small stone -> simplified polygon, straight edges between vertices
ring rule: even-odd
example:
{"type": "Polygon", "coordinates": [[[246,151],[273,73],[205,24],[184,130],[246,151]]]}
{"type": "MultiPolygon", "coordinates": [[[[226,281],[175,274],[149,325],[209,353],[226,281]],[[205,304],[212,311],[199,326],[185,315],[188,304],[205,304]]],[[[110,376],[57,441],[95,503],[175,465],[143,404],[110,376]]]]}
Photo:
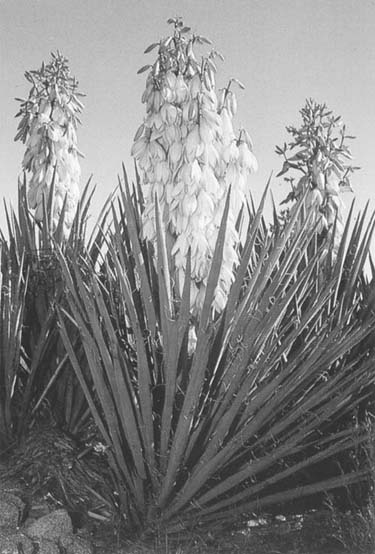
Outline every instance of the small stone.
{"type": "Polygon", "coordinates": [[[0,528],[7,527],[13,528],[17,528],[22,510],[24,506],[23,502],[19,498],[12,494],[2,492],[0,503],[0,528]]]}
{"type": "Polygon", "coordinates": [[[86,539],[75,535],[67,536],[60,539],[59,544],[66,550],[66,554],[93,554],[93,548],[90,542],[86,539]]]}
{"type": "Polygon", "coordinates": [[[19,552],[23,552],[25,554],[33,554],[34,550],[34,546],[30,538],[22,533],[18,532],[10,534],[4,532],[0,530],[0,554],[19,554],[19,552]]]}
{"type": "Polygon", "coordinates": [[[26,532],[30,537],[39,539],[43,538],[58,542],[57,541],[62,537],[66,535],[71,535],[73,532],[72,522],[66,510],[62,509],[50,513],[50,514],[43,516],[35,521],[27,527],[26,532]]]}

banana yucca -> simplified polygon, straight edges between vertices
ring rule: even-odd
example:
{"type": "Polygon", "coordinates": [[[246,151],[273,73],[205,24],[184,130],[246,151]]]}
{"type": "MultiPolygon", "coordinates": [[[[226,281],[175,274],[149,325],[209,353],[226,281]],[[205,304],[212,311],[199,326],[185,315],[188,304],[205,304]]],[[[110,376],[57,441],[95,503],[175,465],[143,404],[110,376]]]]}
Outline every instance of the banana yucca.
{"type": "Polygon", "coordinates": [[[277,147],[276,152],[284,158],[283,170],[278,175],[282,175],[291,170],[296,170],[303,173],[296,186],[294,186],[294,179],[289,178],[285,179],[292,183],[292,191],[284,202],[298,198],[307,188],[306,201],[306,211],[313,214],[319,233],[324,232],[333,237],[333,250],[336,256],[345,222],[344,204],[341,197],[344,192],[352,191],[350,180],[351,173],[357,168],[349,164],[352,156],[345,140],[355,138],[346,134],[346,129],[340,116],[336,118],[327,108],[325,104],[319,104],[310,99],[301,110],[302,122],[301,128],[287,127],[288,133],[292,135],[293,139],[287,146],[286,142],[283,148],[277,147]]]}
{"type": "Polygon", "coordinates": [[[365,438],[359,425],[354,431],[351,426],[353,411],[364,401],[374,383],[374,349],[372,337],[375,321],[371,311],[361,313],[362,270],[368,251],[374,221],[366,228],[363,217],[349,234],[350,220],[346,225],[335,263],[318,248],[309,221],[298,224],[303,198],[283,230],[265,233],[261,215],[264,197],[257,213],[251,213],[247,236],[225,309],[213,319],[212,306],[222,264],[229,208],[227,199],[212,261],[194,351],[188,357],[192,255],[187,255],[186,275],[181,298],[177,298],[169,273],[166,234],[157,205],[156,228],[157,268],[151,262],[153,245],[139,238],[141,215],[138,202],[124,176],[125,187],[113,209],[114,229],[108,241],[108,253],[99,276],[88,256],[82,256],[78,264],[63,256],[59,256],[67,291],[67,306],[58,310],[63,342],[101,434],[115,482],[118,507],[127,530],[147,534],[167,533],[188,536],[192,529],[219,530],[246,523],[252,513],[368,479],[367,469],[347,466],[343,475],[335,461],[361,447],[365,438]],[[83,352],[75,349],[77,331],[81,335],[83,352]],[[315,252],[307,259],[306,252],[312,246],[315,252]],[[334,472],[324,469],[333,463],[334,472]]]}
{"type": "Polygon", "coordinates": [[[47,199],[53,180],[54,186],[54,197],[50,216],[53,229],[57,227],[62,212],[64,209],[64,237],[69,235],[77,207],[79,196],[80,164],[78,160],[79,152],[77,146],[77,124],[80,120],[78,115],[83,108],[75,79],[71,77],[67,59],[58,52],[52,55],[52,61],[47,65],[43,64],[39,70],[26,72],[25,76],[32,86],[27,100],[18,99],[21,103],[21,108],[17,116],[22,116],[15,139],[26,143],[26,150],[23,160],[23,169],[31,174],[29,182],[28,199],[29,207],[35,211],[36,221],[43,221],[43,204],[47,199]]]}
{"type": "Polygon", "coordinates": [[[155,202],[159,203],[163,223],[167,231],[167,241],[172,260],[173,277],[181,294],[185,278],[188,250],[191,249],[191,307],[193,315],[199,315],[202,309],[210,267],[227,194],[231,187],[231,199],[222,267],[212,307],[214,311],[221,312],[225,305],[238,261],[237,247],[239,242],[238,219],[245,204],[248,190],[248,175],[257,169],[257,162],[252,150],[251,140],[246,130],[241,130],[237,138],[234,132],[232,120],[237,110],[235,94],[230,88],[234,80],[217,96],[215,85],[216,66],[214,60],[219,54],[214,51],[199,64],[196,59],[193,48],[197,44],[211,44],[203,37],[188,34],[191,29],[183,26],[181,19],[172,19],[167,22],[174,24],[174,35],[150,46],[145,52],[159,46],[157,61],[151,66],[146,66],[139,71],[149,71],[142,99],[146,106],[146,117],[136,133],[132,151],[140,169],[145,205],[143,216],[143,237],[155,243],[156,233],[155,202]]]}

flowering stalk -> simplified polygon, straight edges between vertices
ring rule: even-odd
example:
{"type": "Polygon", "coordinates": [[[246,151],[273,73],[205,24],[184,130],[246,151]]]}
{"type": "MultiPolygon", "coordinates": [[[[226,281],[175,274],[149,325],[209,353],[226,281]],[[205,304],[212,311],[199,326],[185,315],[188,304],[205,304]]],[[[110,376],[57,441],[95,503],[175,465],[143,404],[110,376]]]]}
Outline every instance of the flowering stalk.
{"type": "Polygon", "coordinates": [[[276,147],[276,153],[284,157],[283,167],[278,176],[283,175],[293,170],[303,174],[295,185],[295,177],[284,177],[285,181],[290,183],[292,190],[281,204],[295,200],[306,191],[306,210],[317,224],[319,233],[326,233],[330,238],[335,228],[335,234],[333,238],[334,252],[336,252],[341,239],[344,223],[344,204],[341,197],[342,192],[352,191],[350,177],[354,170],[360,169],[351,165],[352,156],[350,150],[345,141],[354,137],[347,135],[341,117],[334,117],[324,104],[319,104],[310,99],[306,101],[304,108],[300,111],[303,121],[302,126],[298,129],[292,126],[286,128],[288,132],[294,139],[282,147],[276,147]]]}
{"type": "Polygon", "coordinates": [[[80,121],[78,114],[82,111],[83,105],[79,99],[80,94],[77,90],[78,82],[71,76],[67,59],[58,52],[51,54],[52,60],[48,65],[42,64],[41,69],[26,72],[25,76],[32,86],[27,100],[17,99],[21,104],[18,114],[21,118],[15,139],[27,144],[23,162],[23,169],[30,173],[28,196],[29,207],[35,211],[35,220],[43,221],[43,198],[47,199],[53,182],[55,191],[52,207],[52,218],[53,229],[57,227],[65,202],[64,223],[64,236],[68,237],[75,214],[79,197],[80,166],[78,159],[80,153],[77,147],[77,125],[80,121]]]}
{"type": "Polygon", "coordinates": [[[143,217],[143,236],[152,242],[156,239],[155,202],[157,197],[170,241],[174,275],[178,290],[181,294],[185,276],[188,250],[191,249],[192,268],[191,273],[191,307],[193,315],[198,315],[202,309],[210,266],[227,195],[231,186],[231,199],[222,267],[213,305],[213,311],[221,312],[225,306],[238,258],[239,231],[236,224],[248,192],[248,176],[257,169],[257,162],[252,150],[251,138],[243,128],[236,137],[232,121],[237,109],[235,94],[232,89],[233,83],[244,86],[235,79],[231,79],[227,87],[217,95],[215,84],[216,65],[215,59],[222,56],[214,50],[207,56],[198,61],[194,52],[195,45],[212,44],[206,38],[188,33],[190,29],[179,18],[167,20],[175,27],[173,35],[149,46],[146,53],[158,47],[158,55],[154,64],[144,66],[139,72],[148,71],[146,86],[142,99],[146,106],[146,115],[135,136],[132,151],[140,169],[145,201],[143,217]]]}

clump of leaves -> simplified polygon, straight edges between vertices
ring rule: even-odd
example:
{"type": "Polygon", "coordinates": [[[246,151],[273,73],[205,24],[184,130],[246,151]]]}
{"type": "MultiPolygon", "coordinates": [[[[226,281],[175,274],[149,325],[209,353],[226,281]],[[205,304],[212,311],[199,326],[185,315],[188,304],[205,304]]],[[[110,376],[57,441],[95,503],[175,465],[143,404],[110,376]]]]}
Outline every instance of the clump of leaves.
{"type": "Polygon", "coordinates": [[[18,262],[18,267],[14,267],[9,247],[0,236],[0,456],[7,450],[12,442],[14,426],[16,422],[12,402],[16,380],[21,358],[23,317],[25,308],[25,296],[28,278],[28,274],[23,272],[24,259],[22,255],[18,262]]]}
{"type": "MultiPolygon", "coordinates": [[[[18,213],[6,206],[7,232],[0,230],[1,269],[0,338],[1,365],[0,378],[1,387],[0,398],[4,415],[1,420],[4,450],[19,441],[35,418],[43,410],[72,432],[79,427],[85,412],[86,404],[79,388],[73,386],[75,378],[59,336],[55,315],[56,303],[63,302],[64,289],[56,253],[56,244],[61,243],[64,252],[69,244],[71,256],[77,256],[85,241],[86,220],[91,197],[87,184],[81,199],[68,241],[62,241],[63,219],[62,213],[54,235],[49,224],[48,212],[52,202],[54,182],[44,205],[43,220],[39,225],[28,208],[25,178],[19,188],[18,213]]],[[[95,249],[93,245],[93,259],[95,249]]]]}

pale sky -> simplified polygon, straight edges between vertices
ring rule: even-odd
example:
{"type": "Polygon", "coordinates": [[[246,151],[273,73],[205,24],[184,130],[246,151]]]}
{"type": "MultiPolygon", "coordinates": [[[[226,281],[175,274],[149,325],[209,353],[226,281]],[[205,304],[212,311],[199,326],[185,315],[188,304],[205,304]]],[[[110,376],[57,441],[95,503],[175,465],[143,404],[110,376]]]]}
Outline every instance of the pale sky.
{"type": "MultiPolygon", "coordinates": [[[[49,61],[51,51],[59,50],[69,59],[71,69],[86,94],[82,128],[78,129],[79,147],[86,157],[82,162],[82,186],[91,173],[97,186],[92,212],[96,216],[105,198],[115,188],[123,160],[131,177],[133,173],[130,150],[134,134],[145,114],[141,98],[146,75],[137,75],[137,70],[146,63],[153,62],[155,53],[143,55],[145,47],[169,33],[168,17],[181,16],[194,32],[209,37],[226,60],[219,65],[218,83],[223,86],[230,77],[238,77],[247,88],[238,92],[238,111],[235,124],[246,128],[252,136],[260,169],[250,183],[256,199],[260,195],[271,172],[278,173],[282,162],[274,153],[275,145],[288,140],[284,126],[299,123],[299,111],[308,96],[325,103],[337,115],[341,115],[351,134],[358,138],[351,144],[356,164],[363,168],[355,176],[353,183],[359,208],[370,198],[374,207],[375,153],[375,0],[169,0],[0,0],[0,196],[14,204],[24,145],[13,141],[18,121],[13,117],[19,108],[13,97],[26,97],[30,88],[23,75],[25,70],[39,68],[42,61],[49,61]]],[[[281,179],[273,178],[272,189],[278,201],[289,192],[281,179]]],[[[347,204],[352,200],[350,194],[344,196],[347,204]]],[[[0,210],[0,226],[5,223],[0,210]]]]}

